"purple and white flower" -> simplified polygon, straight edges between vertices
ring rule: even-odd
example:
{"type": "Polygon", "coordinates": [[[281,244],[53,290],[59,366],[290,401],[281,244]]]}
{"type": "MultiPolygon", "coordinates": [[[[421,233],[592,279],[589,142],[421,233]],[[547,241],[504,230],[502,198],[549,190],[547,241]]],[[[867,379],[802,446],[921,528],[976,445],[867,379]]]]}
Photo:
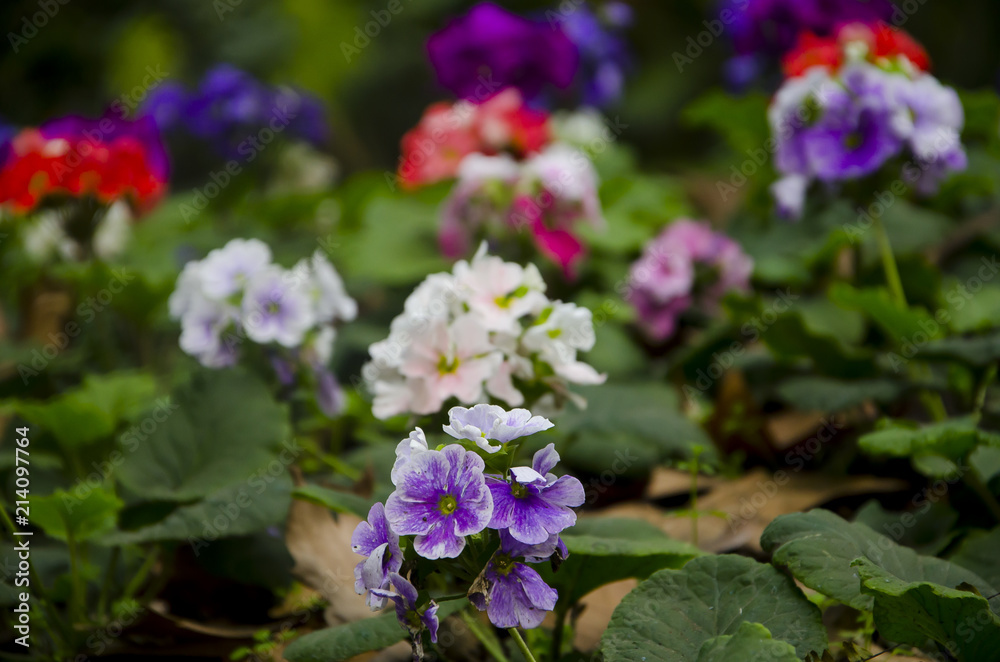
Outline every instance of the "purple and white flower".
{"type": "Polygon", "coordinates": [[[535,453],[531,467],[514,467],[510,469],[510,481],[494,476],[490,477],[489,488],[493,498],[493,513],[488,527],[496,529],[507,529],[511,536],[521,543],[535,545],[546,542],[550,537],[575,524],[576,515],[572,508],[584,504],[585,495],[582,483],[573,476],[558,477],[550,472],[560,460],[553,443],[549,445],[535,453]]]}
{"type": "Polygon", "coordinates": [[[285,347],[295,347],[301,345],[308,330],[315,324],[316,320],[308,294],[301,285],[279,268],[272,267],[255,275],[247,284],[242,304],[242,317],[247,336],[255,342],[263,344],[275,342],[285,347]]]}
{"type": "Polygon", "coordinates": [[[279,373],[279,380],[288,387],[298,375],[311,376],[319,408],[329,416],[335,415],[343,405],[343,393],[329,369],[335,335],[334,322],[352,320],[357,314],[357,303],[346,294],[339,274],[318,250],[309,261],[302,260],[293,269],[285,269],[271,261],[271,252],[267,245],[256,239],[234,239],[223,247],[212,251],[204,260],[187,262],[168,301],[170,315],[181,322],[180,347],[206,367],[217,368],[234,365],[240,357],[240,345],[248,340],[268,347],[266,359],[279,373]]]}
{"type": "Polygon", "coordinates": [[[515,439],[551,428],[553,424],[546,418],[534,415],[527,409],[514,409],[508,412],[496,405],[480,404],[471,408],[455,407],[449,410],[449,424],[443,427],[444,432],[457,439],[467,439],[473,441],[481,448],[489,453],[497,452],[502,446],[489,444],[488,441],[497,441],[504,444],[515,439]]]}
{"type": "Polygon", "coordinates": [[[366,595],[366,604],[374,611],[382,608],[385,604],[385,596],[373,591],[373,589],[385,590],[389,588],[390,574],[398,572],[403,562],[403,557],[399,542],[399,538],[388,525],[383,504],[375,503],[370,509],[367,520],[359,523],[352,535],[352,551],[367,558],[355,566],[355,590],[358,595],[366,595]]]}
{"type": "Polygon", "coordinates": [[[488,524],[493,513],[493,500],[483,473],[486,464],[477,454],[452,444],[443,449],[414,453],[396,473],[396,490],[387,498],[385,510],[390,527],[400,535],[416,535],[413,546],[416,553],[428,559],[456,558],[466,546],[465,537],[482,531],[488,524]]]}
{"type": "Polygon", "coordinates": [[[266,269],[271,263],[272,258],[270,248],[258,239],[234,239],[224,247],[211,251],[201,263],[201,271],[202,287],[205,295],[213,299],[224,299],[241,292],[251,278],[266,269]]]}
{"type": "Polygon", "coordinates": [[[391,572],[390,581],[395,590],[374,589],[370,592],[381,598],[392,600],[395,604],[397,618],[402,626],[414,636],[418,635],[424,629],[428,630],[431,641],[436,643],[439,626],[439,621],[437,614],[439,606],[432,600],[422,613],[417,608],[418,591],[411,583],[396,572],[391,572]]]}
{"type": "Polygon", "coordinates": [[[537,560],[537,550],[525,546],[513,537],[500,532],[501,546],[488,563],[479,580],[469,592],[470,601],[481,611],[486,611],[493,626],[502,628],[521,627],[527,629],[538,627],[544,619],[547,612],[554,609],[559,593],[547,585],[535,570],[517,560],[528,556],[537,560]]]}

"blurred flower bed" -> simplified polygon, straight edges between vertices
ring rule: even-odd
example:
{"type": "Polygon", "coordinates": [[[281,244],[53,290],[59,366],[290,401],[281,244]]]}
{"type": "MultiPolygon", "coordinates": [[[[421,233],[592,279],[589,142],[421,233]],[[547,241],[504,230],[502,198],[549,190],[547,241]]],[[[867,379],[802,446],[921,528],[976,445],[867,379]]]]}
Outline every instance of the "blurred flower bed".
{"type": "Polygon", "coordinates": [[[4,654],[47,660],[150,657],[250,660],[616,660],[856,662],[873,658],[994,662],[1000,642],[1000,407],[995,384],[1000,353],[1000,133],[995,6],[970,0],[949,9],[906,0],[504,3],[260,1],[134,7],[15,3],[3,9],[12,53],[0,65],[11,99],[0,103],[0,465],[5,529],[12,534],[0,578],[4,654]]]}

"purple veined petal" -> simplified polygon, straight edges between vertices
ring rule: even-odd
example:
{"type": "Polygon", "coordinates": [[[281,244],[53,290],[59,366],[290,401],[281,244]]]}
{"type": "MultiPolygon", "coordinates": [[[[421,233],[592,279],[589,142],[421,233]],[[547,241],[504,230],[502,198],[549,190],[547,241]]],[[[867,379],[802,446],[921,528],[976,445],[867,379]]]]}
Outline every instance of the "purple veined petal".
{"type": "Polygon", "coordinates": [[[388,550],[388,543],[384,543],[373,550],[372,554],[363,562],[362,573],[362,577],[364,584],[367,588],[379,588],[386,581],[387,577],[384,567],[384,558],[388,550]]]}
{"type": "Polygon", "coordinates": [[[364,595],[368,590],[366,586],[362,574],[365,561],[361,561],[354,567],[355,586],[355,590],[358,595],[364,595]]]}
{"type": "Polygon", "coordinates": [[[378,546],[388,541],[389,534],[385,518],[384,505],[377,501],[370,509],[367,521],[360,522],[352,535],[352,550],[356,553],[368,556],[378,546]]]}
{"type": "Polygon", "coordinates": [[[427,534],[417,535],[414,541],[414,549],[419,555],[431,560],[443,558],[457,558],[465,548],[465,538],[454,534],[454,522],[449,518],[437,523],[427,534]]]}
{"type": "Polygon", "coordinates": [[[394,485],[398,485],[398,475],[403,466],[407,463],[414,454],[428,450],[427,442],[424,434],[421,428],[416,427],[407,438],[399,442],[396,449],[396,460],[390,474],[391,481],[394,485]]]}
{"type": "Polygon", "coordinates": [[[529,410],[518,408],[510,411],[499,421],[494,430],[491,439],[505,443],[517,438],[530,435],[551,428],[554,424],[546,418],[539,416],[533,416],[529,410]]]}
{"type": "Polygon", "coordinates": [[[490,433],[505,414],[504,410],[500,406],[485,404],[477,404],[471,408],[459,407],[454,407],[449,410],[449,424],[443,428],[446,433],[458,439],[468,439],[474,441],[487,437],[491,438],[490,433]]]}
{"type": "Polygon", "coordinates": [[[515,581],[511,581],[508,577],[503,577],[494,572],[492,578],[494,583],[490,590],[487,606],[487,615],[494,626],[500,628],[509,628],[518,626],[517,602],[519,589],[515,581]]]}
{"type": "Polygon", "coordinates": [[[462,502],[462,506],[452,514],[456,534],[464,536],[472,535],[481,531],[491,522],[493,511],[492,494],[484,488],[482,499],[477,501],[467,500],[462,502]]]}
{"type": "Polygon", "coordinates": [[[535,609],[543,611],[550,611],[555,608],[558,597],[558,592],[546,584],[535,570],[523,564],[517,563],[511,571],[510,576],[517,578],[529,602],[535,609]]]}
{"type": "Polygon", "coordinates": [[[551,533],[558,533],[576,523],[576,514],[570,509],[547,501],[543,492],[539,495],[530,495],[517,499],[509,529],[511,535],[520,542],[532,545],[540,544],[546,541],[551,533]]]}
{"type": "Polygon", "coordinates": [[[410,609],[415,609],[418,597],[418,593],[415,587],[406,579],[397,573],[392,571],[389,576],[390,581],[396,590],[405,601],[405,606],[410,609]]]}
{"type": "Polygon", "coordinates": [[[429,632],[431,641],[436,644],[439,626],[439,620],[437,616],[439,605],[433,601],[431,601],[428,607],[420,617],[422,622],[429,632]]]}
{"type": "Polygon", "coordinates": [[[538,473],[544,476],[551,472],[560,460],[560,457],[554,446],[554,443],[551,443],[546,446],[535,453],[533,457],[532,468],[538,473]]]}
{"type": "Polygon", "coordinates": [[[527,467],[511,467],[510,472],[515,481],[523,485],[539,484],[543,484],[547,481],[545,475],[540,473],[534,469],[527,467]]]}
{"type": "Polygon", "coordinates": [[[381,601],[381,605],[384,606],[386,600],[392,600],[395,604],[398,619],[403,627],[407,628],[406,607],[401,596],[393,591],[384,589],[371,589],[369,594],[376,597],[381,601]]]}
{"type": "Polygon", "coordinates": [[[511,526],[514,516],[514,510],[517,500],[511,493],[510,486],[505,482],[499,483],[492,483],[488,485],[493,501],[493,512],[488,527],[496,529],[503,529],[511,526]]]}
{"type": "Polygon", "coordinates": [[[561,506],[572,507],[577,507],[582,505],[585,500],[585,492],[581,482],[576,477],[566,475],[559,478],[552,484],[545,488],[541,495],[547,502],[561,506]]]}
{"type": "MultiPolygon", "coordinates": [[[[555,526],[559,520],[554,512],[555,508],[550,508],[542,501],[533,495],[520,499],[516,499],[509,526],[509,533],[519,541],[531,545],[543,543],[549,538],[550,528],[555,526]]],[[[562,528],[553,528],[552,532],[559,532],[562,528]]]]}
{"type": "Polygon", "coordinates": [[[424,534],[432,528],[440,516],[436,503],[403,501],[398,490],[390,495],[386,502],[386,515],[394,531],[401,535],[424,534]]]}
{"type": "Polygon", "coordinates": [[[397,494],[407,501],[436,501],[443,494],[447,493],[452,486],[449,479],[452,469],[450,458],[445,452],[450,448],[455,448],[464,452],[462,448],[457,447],[447,447],[442,451],[431,450],[411,455],[409,462],[397,473],[397,494]]]}

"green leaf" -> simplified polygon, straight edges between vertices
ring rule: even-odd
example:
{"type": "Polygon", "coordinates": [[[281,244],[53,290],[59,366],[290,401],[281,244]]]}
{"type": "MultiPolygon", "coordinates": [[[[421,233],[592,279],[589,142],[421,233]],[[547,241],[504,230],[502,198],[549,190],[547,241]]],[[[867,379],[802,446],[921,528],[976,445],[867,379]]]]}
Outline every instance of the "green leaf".
{"type": "Polygon", "coordinates": [[[963,540],[949,560],[976,573],[994,586],[1000,586],[1000,565],[997,561],[997,551],[1000,547],[1000,526],[990,531],[973,531],[963,540]]]}
{"type": "Polygon", "coordinates": [[[600,471],[614,465],[616,473],[623,474],[638,470],[645,472],[648,467],[641,464],[649,460],[686,459],[692,457],[692,449],[696,444],[706,450],[701,457],[706,464],[712,464],[716,460],[713,444],[705,432],[681,412],[676,391],[664,384],[649,382],[636,382],[577,389],[589,401],[585,410],[567,411],[559,420],[559,431],[568,435],[578,434],[583,441],[578,449],[575,441],[566,447],[565,459],[576,466],[585,466],[600,471]],[[622,446],[608,443],[608,437],[622,439],[622,446]]]}
{"type": "Polygon", "coordinates": [[[578,520],[575,526],[564,531],[561,537],[570,555],[554,573],[541,567],[539,569],[560,593],[560,599],[572,604],[591,591],[605,584],[629,578],[644,579],[657,570],[681,567],[690,560],[702,554],[695,546],[669,538],[656,527],[644,521],[618,518],[590,518],[578,520]]]}
{"type": "Polygon", "coordinates": [[[1000,618],[991,610],[988,600],[974,592],[952,588],[929,582],[909,582],[902,580],[866,559],[859,559],[853,563],[861,579],[862,591],[874,599],[874,621],[879,633],[890,641],[925,648],[928,639],[943,645],[962,662],[975,662],[995,659],[1000,646],[1000,618]]]}
{"type": "Polygon", "coordinates": [[[343,242],[332,249],[334,261],[339,269],[352,278],[390,285],[410,284],[419,281],[428,274],[448,270],[448,264],[442,257],[437,246],[438,204],[401,194],[397,197],[375,196],[364,208],[362,221],[359,229],[354,233],[343,237],[343,242]],[[405,256],[405,259],[390,259],[390,256],[405,256]]]}
{"type": "Polygon", "coordinates": [[[906,421],[890,420],[882,422],[881,429],[863,435],[859,440],[859,447],[863,452],[877,456],[906,457],[938,456],[946,458],[956,463],[962,460],[978,446],[1000,446],[1000,435],[978,429],[975,420],[970,417],[962,417],[921,426],[906,421]]]}
{"type": "Polygon", "coordinates": [[[800,659],[792,645],[786,642],[773,639],[767,628],[758,623],[742,622],[735,634],[719,636],[708,641],[704,644],[698,655],[697,662],[731,662],[735,660],[767,660],[771,662],[799,662],[800,659]]]}
{"type": "Polygon", "coordinates": [[[134,418],[150,405],[155,393],[155,382],[148,375],[130,372],[117,372],[106,375],[87,375],[80,386],[44,402],[20,401],[11,402],[13,409],[30,423],[51,432],[63,448],[77,448],[111,436],[121,421],[134,418]]]}
{"type": "Polygon", "coordinates": [[[117,545],[174,540],[191,542],[197,555],[201,545],[208,545],[215,539],[252,534],[282,522],[287,515],[291,500],[292,480],[284,471],[276,477],[269,473],[220,489],[193,503],[179,506],[160,521],[134,530],[124,530],[111,533],[100,539],[100,544],[117,545]]]}
{"type": "MultiPolygon", "coordinates": [[[[281,654],[289,662],[338,662],[349,659],[366,652],[384,649],[408,638],[407,631],[400,625],[393,609],[379,616],[325,629],[308,634],[292,642],[281,654]]],[[[442,621],[468,604],[464,599],[442,603],[438,612],[438,618],[442,621]]]]}
{"type": "Polygon", "coordinates": [[[316,485],[309,484],[294,488],[292,497],[326,507],[338,513],[349,513],[357,515],[363,519],[367,517],[372,504],[371,500],[348,492],[338,491],[316,485]]]}
{"type": "Polygon", "coordinates": [[[905,341],[910,341],[919,334],[928,335],[926,329],[930,329],[930,339],[940,335],[941,328],[925,310],[916,308],[902,308],[895,303],[885,288],[876,288],[856,289],[847,283],[839,282],[830,287],[828,294],[833,302],[848,310],[861,311],[881,327],[895,345],[905,341]]]}
{"type": "Polygon", "coordinates": [[[980,367],[987,366],[1000,360],[1000,333],[982,336],[968,337],[950,337],[930,342],[920,347],[917,356],[926,360],[958,360],[969,365],[980,367]]]}
{"type": "Polygon", "coordinates": [[[888,379],[848,380],[841,380],[820,376],[805,376],[786,379],[776,388],[780,397],[800,410],[811,411],[838,412],[871,401],[882,403],[891,403],[899,397],[903,389],[902,385],[888,379]]]}
{"type": "Polygon", "coordinates": [[[763,531],[761,545],[764,551],[772,554],[772,562],[775,566],[788,568],[794,577],[810,588],[858,609],[871,610],[873,602],[871,596],[862,594],[856,571],[850,566],[855,559],[866,558],[893,575],[907,582],[928,581],[947,586],[956,586],[964,582],[974,585],[984,592],[993,590],[990,585],[974,573],[942,559],[921,555],[860,523],[849,523],[830,511],[818,510],[779,516],[763,531]]]}
{"type": "Polygon", "coordinates": [[[126,458],[119,471],[121,483],[144,500],[186,501],[201,498],[265,470],[274,459],[273,450],[285,443],[285,454],[297,455],[300,449],[290,437],[285,409],[275,402],[264,384],[244,371],[228,370],[204,370],[197,373],[190,383],[178,389],[173,398],[176,407],[126,458]]]}
{"type": "Polygon", "coordinates": [[[47,535],[65,541],[71,535],[77,542],[99,537],[114,529],[117,515],[124,504],[117,496],[101,487],[86,490],[78,490],[71,493],[60,489],[50,495],[42,497],[36,496],[32,497],[30,506],[31,522],[44,530],[47,535]]]}
{"type": "Polygon", "coordinates": [[[693,102],[683,111],[682,116],[685,122],[693,126],[703,126],[714,130],[721,134],[732,149],[741,154],[747,150],[761,149],[771,135],[766,121],[768,101],[766,96],[758,93],[735,96],[719,90],[713,90],[693,102]]]}
{"type": "MultiPolygon", "coordinates": [[[[660,570],[628,594],[615,610],[602,640],[602,646],[607,662],[646,660],[670,660],[674,662],[696,662],[704,646],[718,637],[739,634],[742,623],[760,623],[776,639],[790,644],[800,659],[813,652],[822,652],[827,647],[827,637],[818,608],[807,599],[790,578],[771,566],[737,555],[696,557],[680,570],[660,570]]],[[[724,640],[708,647],[709,654],[728,643],[724,640]]],[[[748,631],[744,630],[740,638],[748,638],[748,631]]]]}

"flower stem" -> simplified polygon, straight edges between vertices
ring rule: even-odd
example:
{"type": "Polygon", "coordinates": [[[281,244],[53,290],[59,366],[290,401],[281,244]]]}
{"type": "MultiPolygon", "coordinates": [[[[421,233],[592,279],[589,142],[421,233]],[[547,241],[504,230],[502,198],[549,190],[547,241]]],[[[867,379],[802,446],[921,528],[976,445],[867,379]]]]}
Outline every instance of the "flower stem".
{"type": "Polygon", "coordinates": [[[874,222],[879,249],[885,275],[890,291],[897,305],[902,308],[907,308],[907,303],[901,279],[890,241],[880,218],[875,217],[874,222]]]}
{"type": "Polygon", "coordinates": [[[483,645],[487,652],[491,655],[499,662],[510,662],[492,628],[485,627],[478,619],[475,615],[466,610],[460,612],[463,620],[473,634],[483,645]]]}
{"type": "Polygon", "coordinates": [[[526,644],[516,627],[508,628],[508,630],[514,640],[523,656],[524,656],[527,662],[536,662],[535,658],[526,644]]]}

